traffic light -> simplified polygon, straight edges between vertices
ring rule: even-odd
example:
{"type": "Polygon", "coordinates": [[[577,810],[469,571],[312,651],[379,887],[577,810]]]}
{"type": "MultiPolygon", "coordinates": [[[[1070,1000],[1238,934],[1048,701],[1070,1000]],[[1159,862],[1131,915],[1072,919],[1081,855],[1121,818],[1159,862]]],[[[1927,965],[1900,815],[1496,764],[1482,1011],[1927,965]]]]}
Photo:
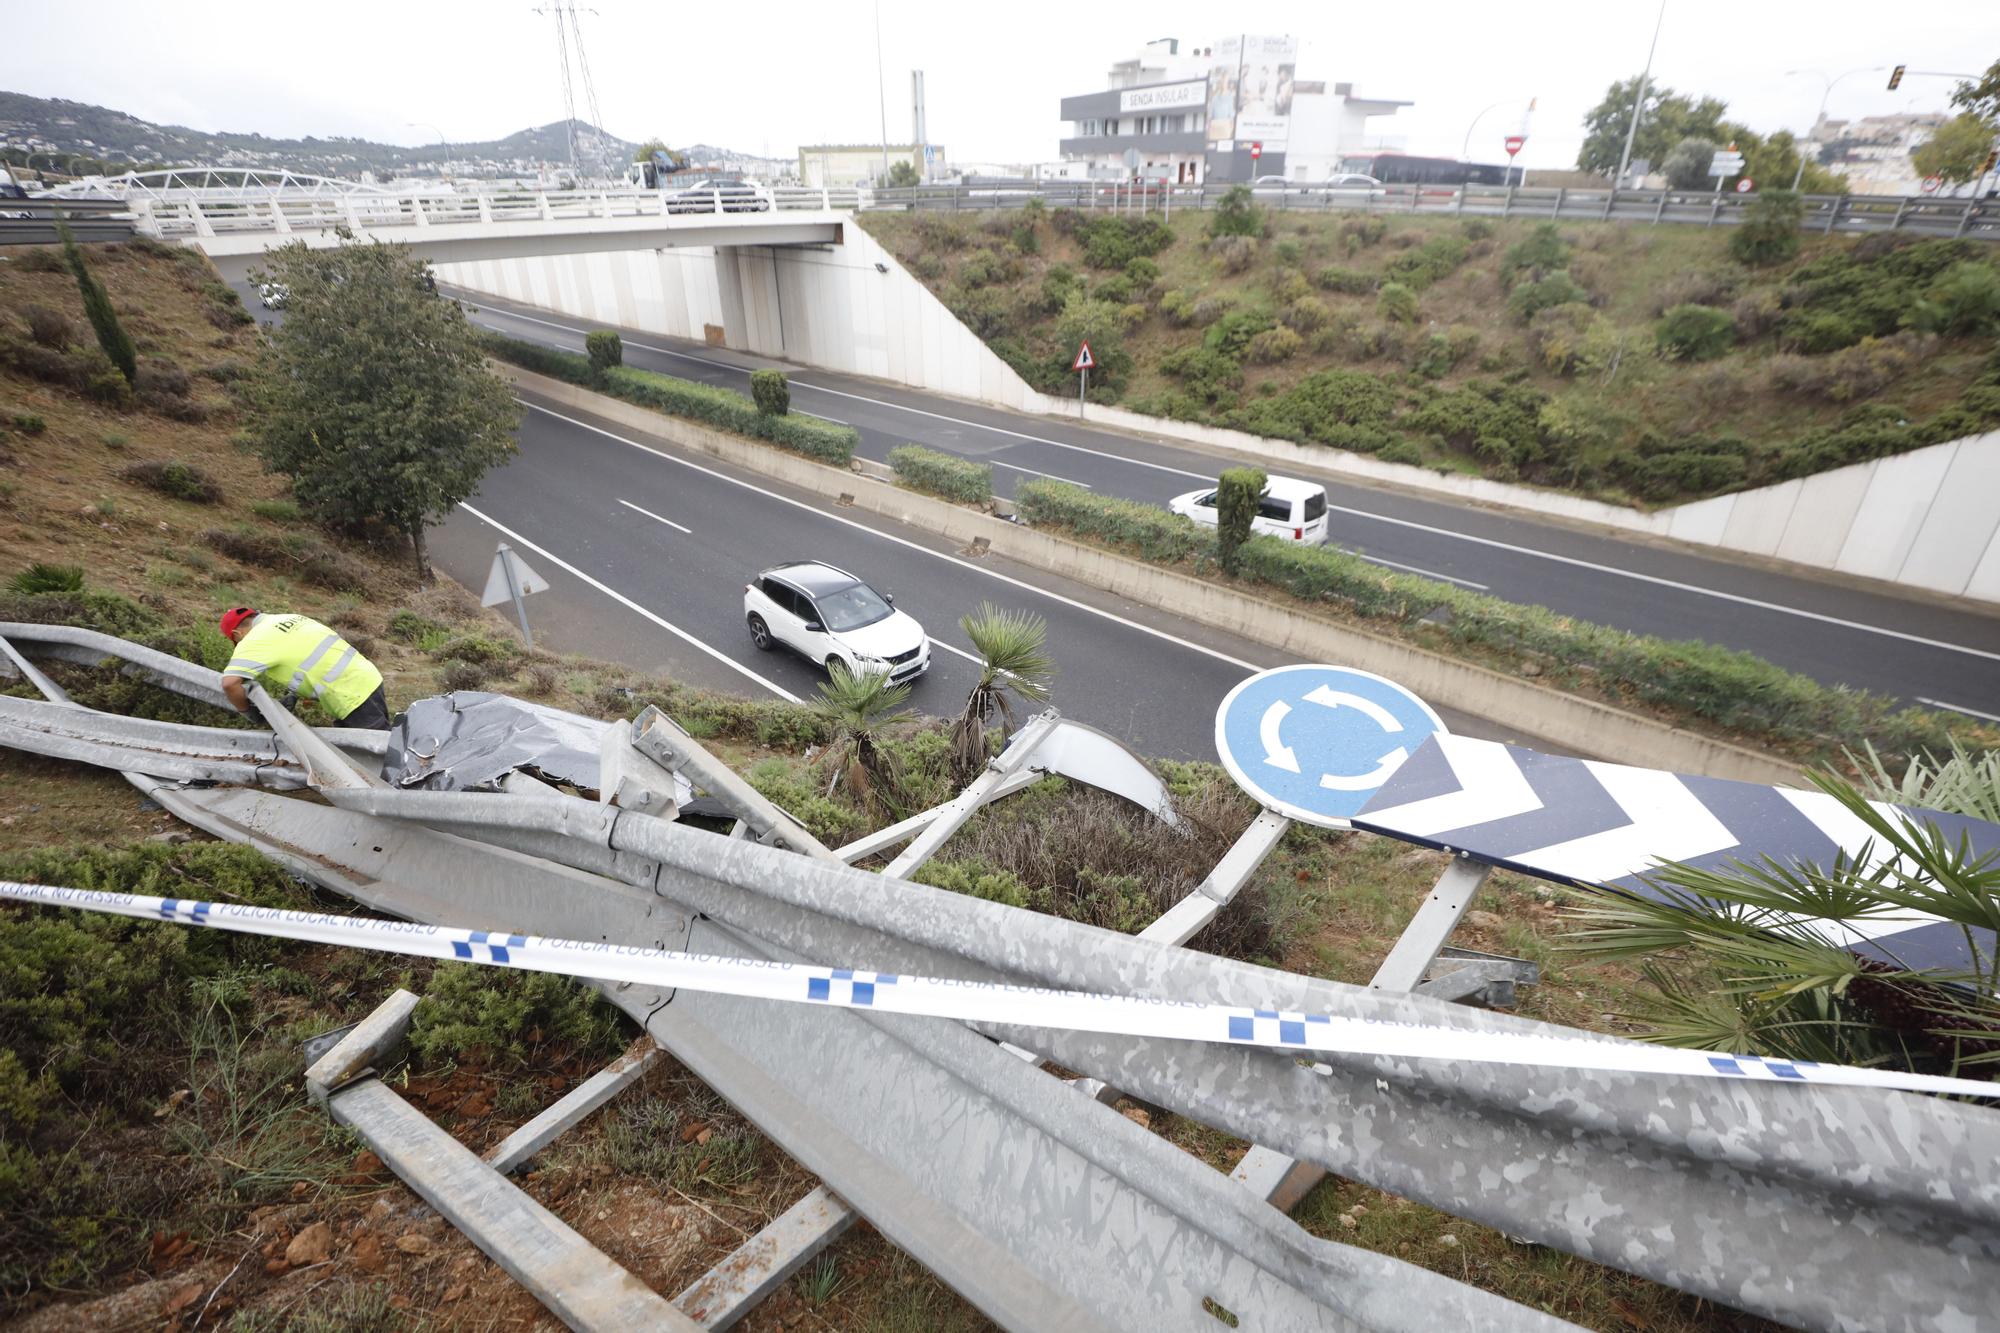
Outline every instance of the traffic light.
{"type": "Polygon", "coordinates": [[[1907,66],[1899,64],[1895,66],[1887,85],[1888,89],[1892,91],[1897,89],[1904,76],[1907,66]]]}

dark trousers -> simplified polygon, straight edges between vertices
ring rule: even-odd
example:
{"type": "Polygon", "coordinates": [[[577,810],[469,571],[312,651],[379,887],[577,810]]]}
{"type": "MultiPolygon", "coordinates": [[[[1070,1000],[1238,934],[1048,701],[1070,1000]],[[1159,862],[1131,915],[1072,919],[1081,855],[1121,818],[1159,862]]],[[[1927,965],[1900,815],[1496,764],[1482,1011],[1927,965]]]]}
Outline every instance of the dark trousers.
{"type": "Polygon", "coordinates": [[[339,720],[339,725],[350,728],[381,730],[390,730],[391,724],[384,687],[379,686],[366,699],[347,715],[339,720]]]}

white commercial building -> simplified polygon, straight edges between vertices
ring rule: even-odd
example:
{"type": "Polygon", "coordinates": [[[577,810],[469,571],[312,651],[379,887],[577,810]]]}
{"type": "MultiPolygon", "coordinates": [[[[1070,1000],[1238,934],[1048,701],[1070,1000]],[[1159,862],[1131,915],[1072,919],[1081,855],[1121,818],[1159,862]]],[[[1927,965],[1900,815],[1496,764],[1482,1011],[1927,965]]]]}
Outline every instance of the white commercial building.
{"type": "Polygon", "coordinates": [[[907,162],[915,169],[920,179],[935,179],[947,173],[945,149],[940,145],[889,144],[886,149],[880,144],[804,145],[798,150],[799,178],[803,185],[812,188],[837,188],[875,184],[884,173],[884,163],[907,162]]]}
{"type": "Polygon", "coordinates": [[[1095,179],[1136,177],[1178,183],[1248,181],[1260,176],[1281,176],[1294,181],[1322,180],[1339,172],[1341,155],[1377,146],[1367,128],[1369,118],[1391,114],[1410,102],[1355,97],[1352,84],[1296,80],[1297,39],[1243,34],[1183,51],[1177,38],[1147,42],[1137,57],[1112,64],[1104,91],[1062,98],[1061,114],[1066,126],[1059,150],[1066,161],[1081,162],[1095,179]]]}

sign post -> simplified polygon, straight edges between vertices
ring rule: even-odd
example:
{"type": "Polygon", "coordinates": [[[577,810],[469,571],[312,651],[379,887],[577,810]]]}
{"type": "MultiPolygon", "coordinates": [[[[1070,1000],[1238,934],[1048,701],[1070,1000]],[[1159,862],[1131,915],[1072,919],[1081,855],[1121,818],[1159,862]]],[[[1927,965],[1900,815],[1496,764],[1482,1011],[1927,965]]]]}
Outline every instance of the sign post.
{"type": "Polygon", "coordinates": [[[527,648],[533,649],[534,643],[525,612],[524,597],[547,589],[551,586],[537,573],[506,543],[502,541],[497,549],[482,596],[482,605],[490,607],[512,600],[527,648]]]}
{"type": "Polygon", "coordinates": [[[1083,415],[1086,403],[1088,370],[1095,365],[1094,357],[1086,340],[1081,345],[1073,363],[1073,370],[1080,374],[1079,400],[1079,418],[1083,415]]]}
{"type": "MultiPolygon", "coordinates": [[[[1510,162],[1509,175],[1511,179],[1514,172],[1514,160],[1525,145],[1526,136],[1522,134],[1508,135],[1504,140],[1504,147],[1510,162]]],[[[1525,180],[1524,173],[1518,183],[1524,186],[1525,180]]]]}
{"type": "Polygon", "coordinates": [[[1713,155],[1708,173],[1716,178],[1715,193],[1719,195],[1724,179],[1739,174],[1745,165],[1745,159],[1733,142],[1725,149],[1718,149],[1713,155]]]}
{"type": "Polygon", "coordinates": [[[1261,141],[1253,141],[1250,146],[1250,154],[1253,165],[1253,178],[1254,178],[1256,165],[1261,158],[1262,152],[1262,145],[1261,141]]]}

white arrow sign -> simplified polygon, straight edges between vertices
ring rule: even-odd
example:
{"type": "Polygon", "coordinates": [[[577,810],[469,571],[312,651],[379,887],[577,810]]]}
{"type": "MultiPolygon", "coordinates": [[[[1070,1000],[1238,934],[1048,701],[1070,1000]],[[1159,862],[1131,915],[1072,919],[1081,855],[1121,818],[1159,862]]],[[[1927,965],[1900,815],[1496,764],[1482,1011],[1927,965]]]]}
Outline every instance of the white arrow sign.
{"type": "Polygon", "coordinates": [[[1302,771],[1293,749],[1282,744],[1279,733],[1282,722],[1291,712],[1291,705],[1280,700],[1271,704],[1263,715],[1260,724],[1260,737],[1265,751],[1264,762],[1271,766],[1296,774],[1302,771]]]}
{"type": "Polygon", "coordinates": [[[1408,757],[1408,751],[1404,747],[1398,746],[1380,757],[1374,769],[1365,774],[1342,776],[1323,773],[1318,780],[1320,788],[1335,791],[1358,791],[1373,790],[1381,786],[1408,757]]]}
{"type": "Polygon", "coordinates": [[[1391,733],[1403,731],[1403,723],[1385,708],[1373,701],[1351,693],[1336,691],[1325,685],[1320,685],[1304,696],[1306,700],[1330,708],[1348,707],[1355,708],[1376,723],[1383,731],[1391,733]]]}

